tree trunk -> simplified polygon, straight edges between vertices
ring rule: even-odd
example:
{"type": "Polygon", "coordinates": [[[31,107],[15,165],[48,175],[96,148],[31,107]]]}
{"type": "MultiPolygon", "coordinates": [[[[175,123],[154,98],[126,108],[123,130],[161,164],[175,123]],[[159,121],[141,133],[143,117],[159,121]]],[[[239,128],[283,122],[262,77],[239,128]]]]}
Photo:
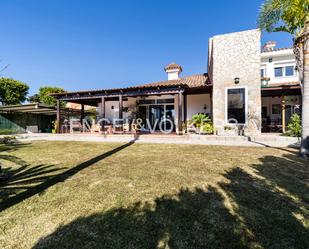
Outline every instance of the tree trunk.
{"type": "MultiPolygon", "coordinates": [[[[303,59],[303,76],[302,107],[302,138],[300,152],[301,156],[305,156],[304,157],[309,155],[309,37],[306,37],[303,44],[304,48],[303,50],[304,54],[303,59]]],[[[305,35],[309,36],[308,32],[309,30],[309,23],[307,23],[305,30],[305,35]]]]}

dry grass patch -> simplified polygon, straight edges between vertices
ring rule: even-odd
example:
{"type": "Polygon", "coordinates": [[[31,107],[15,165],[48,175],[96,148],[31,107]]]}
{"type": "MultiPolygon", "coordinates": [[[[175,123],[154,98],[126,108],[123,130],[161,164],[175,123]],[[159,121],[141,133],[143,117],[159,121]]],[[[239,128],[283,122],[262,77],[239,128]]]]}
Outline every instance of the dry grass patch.
{"type": "Polygon", "coordinates": [[[266,148],[224,147],[220,146],[137,144],[67,142],[35,142],[30,144],[0,147],[5,171],[12,176],[6,181],[0,183],[0,248],[168,248],[309,248],[308,228],[309,224],[308,214],[309,193],[308,189],[309,167],[308,161],[298,158],[293,150],[285,150],[266,148]]]}

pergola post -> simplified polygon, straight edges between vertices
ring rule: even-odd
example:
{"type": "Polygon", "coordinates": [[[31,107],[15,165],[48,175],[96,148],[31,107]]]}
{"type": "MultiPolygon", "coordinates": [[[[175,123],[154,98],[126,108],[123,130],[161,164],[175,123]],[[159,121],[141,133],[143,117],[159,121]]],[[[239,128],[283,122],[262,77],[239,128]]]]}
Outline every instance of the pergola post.
{"type": "Polygon", "coordinates": [[[123,117],[123,100],[122,95],[119,95],[119,119],[122,119],[123,117]]]}
{"type": "Polygon", "coordinates": [[[83,125],[84,113],[84,104],[81,104],[80,120],[80,122],[82,127],[82,131],[84,131],[84,125],[83,127],[84,123],[83,125]]]}
{"type": "Polygon", "coordinates": [[[60,132],[61,128],[60,130],[61,120],[60,122],[61,118],[60,104],[60,100],[57,99],[57,103],[56,107],[57,105],[56,120],[56,133],[60,133],[60,132]]]}
{"type": "MultiPolygon", "coordinates": [[[[101,107],[100,105],[101,109],[101,118],[103,119],[105,119],[105,97],[101,97],[101,107]]],[[[105,121],[103,120],[101,123],[101,129],[103,133],[104,129],[105,121]]]]}
{"type": "Polygon", "coordinates": [[[281,101],[282,105],[281,103],[282,109],[281,113],[282,115],[282,132],[285,133],[286,131],[286,121],[285,123],[286,115],[286,104],[285,97],[286,96],[282,95],[281,101]]]}
{"type": "Polygon", "coordinates": [[[187,94],[184,94],[183,97],[184,108],[182,109],[184,109],[183,118],[185,127],[182,128],[186,130],[187,130],[187,94]]]}
{"type": "Polygon", "coordinates": [[[183,99],[184,101],[183,95],[183,91],[180,91],[178,94],[178,120],[177,129],[178,127],[177,131],[178,135],[182,135],[182,130],[183,114],[182,116],[183,112],[183,99]]]}
{"type": "Polygon", "coordinates": [[[101,118],[105,118],[105,97],[101,97],[101,118]]]}

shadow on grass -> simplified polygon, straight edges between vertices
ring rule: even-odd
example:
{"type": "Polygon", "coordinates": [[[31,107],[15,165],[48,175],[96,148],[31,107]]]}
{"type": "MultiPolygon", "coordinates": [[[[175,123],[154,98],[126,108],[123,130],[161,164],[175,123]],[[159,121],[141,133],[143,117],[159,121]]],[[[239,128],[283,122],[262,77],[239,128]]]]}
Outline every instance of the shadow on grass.
{"type": "Polygon", "coordinates": [[[176,195],[163,196],[150,203],[136,203],[131,206],[118,208],[86,217],[81,217],[64,226],[60,226],[55,232],[41,239],[33,248],[122,248],[167,248],[171,249],[186,248],[192,248],[196,249],[207,248],[239,249],[244,248],[290,249],[294,248],[309,249],[309,243],[308,229],[303,223],[308,220],[308,204],[306,195],[308,191],[308,185],[304,184],[308,177],[309,164],[290,154],[283,157],[273,157],[267,156],[260,159],[260,164],[251,166],[255,173],[249,173],[240,168],[235,168],[225,173],[226,181],[220,182],[218,187],[209,186],[207,190],[197,188],[193,190],[183,189],[176,195]],[[227,197],[231,206],[226,206],[227,197]]]}
{"type": "Polygon", "coordinates": [[[309,249],[309,232],[308,228],[309,216],[309,164],[307,160],[298,157],[298,153],[291,151],[286,152],[291,152],[281,157],[271,156],[267,156],[260,158],[260,163],[252,165],[253,175],[240,168],[236,168],[226,173],[225,178],[229,180],[229,183],[219,183],[224,192],[236,203],[235,211],[241,219],[249,232],[252,236],[253,241],[258,244],[261,248],[274,248],[278,249],[289,248],[298,248],[309,249]]]}
{"type": "Polygon", "coordinates": [[[0,187],[0,191],[3,191],[3,200],[0,204],[0,212],[28,198],[40,193],[45,190],[54,185],[67,179],[82,170],[110,156],[116,153],[133,144],[134,144],[135,140],[130,142],[95,157],[77,165],[59,174],[48,175],[52,173],[63,169],[57,168],[53,168],[53,165],[39,165],[34,167],[28,168],[24,166],[17,170],[17,172],[12,171],[14,177],[10,177],[8,181],[3,183],[0,187]],[[13,187],[10,190],[10,184],[17,185],[17,183],[26,184],[25,191],[18,192],[17,194],[14,194],[18,188],[18,186],[13,187]],[[33,186],[32,183],[38,183],[33,186]],[[35,178],[31,178],[35,176],[35,178]]]}
{"type": "Polygon", "coordinates": [[[126,208],[113,209],[105,213],[100,213],[92,215],[88,217],[82,217],[74,221],[69,225],[61,227],[53,234],[41,240],[34,248],[108,248],[119,249],[132,248],[136,249],[153,248],[223,248],[223,244],[228,244],[230,248],[244,248],[241,230],[233,217],[228,211],[223,204],[223,198],[217,189],[211,187],[206,191],[199,189],[192,191],[184,189],[174,196],[164,196],[155,200],[154,203],[136,203],[130,207],[126,208]]]}
{"type": "Polygon", "coordinates": [[[0,210],[2,210],[10,203],[16,198],[21,201],[24,199],[17,198],[25,192],[54,177],[53,173],[54,173],[62,169],[57,168],[53,165],[39,165],[35,166],[25,165],[17,168],[11,168],[13,167],[3,169],[3,174],[7,175],[7,179],[0,181],[0,210]]]}

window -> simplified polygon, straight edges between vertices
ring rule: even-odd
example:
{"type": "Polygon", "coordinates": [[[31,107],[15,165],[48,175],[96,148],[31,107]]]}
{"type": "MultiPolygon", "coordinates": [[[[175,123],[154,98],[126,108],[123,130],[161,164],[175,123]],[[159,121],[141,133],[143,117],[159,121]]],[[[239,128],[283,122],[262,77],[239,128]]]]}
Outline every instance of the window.
{"type": "Polygon", "coordinates": [[[278,115],[281,114],[281,105],[279,104],[273,104],[272,107],[272,114],[278,115]]]}
{"type": "Polygon", "coordinates": [[[294,66],[286,66],[285,69],[285,76],[294,76],[294,66]]]}
{"type": "Polygon", "coordinates": [[[245,88],[239,88],[235,89],[228,89],[227,94],[227,115],[228,123],[232,123],[245,124],[246,122],[246,103],[245,88]]]}
{"type": "Polygon", "coordinates": [[[283,67],[276,67],[275,70],[275,77],[283,77],[283,67]]]}
{"type": "Polygon", "coordinates": [[[265,77],[265,69],[261,69],[260,71],[261,75],[261,77],[265,77]]]}
{"type": "Polygon", "coordinates": [[[275,69],[275,77],[285,77],[294,76],[295,72],[294,67],[292,64],[291,66],[277,67],[275,69]]]}

